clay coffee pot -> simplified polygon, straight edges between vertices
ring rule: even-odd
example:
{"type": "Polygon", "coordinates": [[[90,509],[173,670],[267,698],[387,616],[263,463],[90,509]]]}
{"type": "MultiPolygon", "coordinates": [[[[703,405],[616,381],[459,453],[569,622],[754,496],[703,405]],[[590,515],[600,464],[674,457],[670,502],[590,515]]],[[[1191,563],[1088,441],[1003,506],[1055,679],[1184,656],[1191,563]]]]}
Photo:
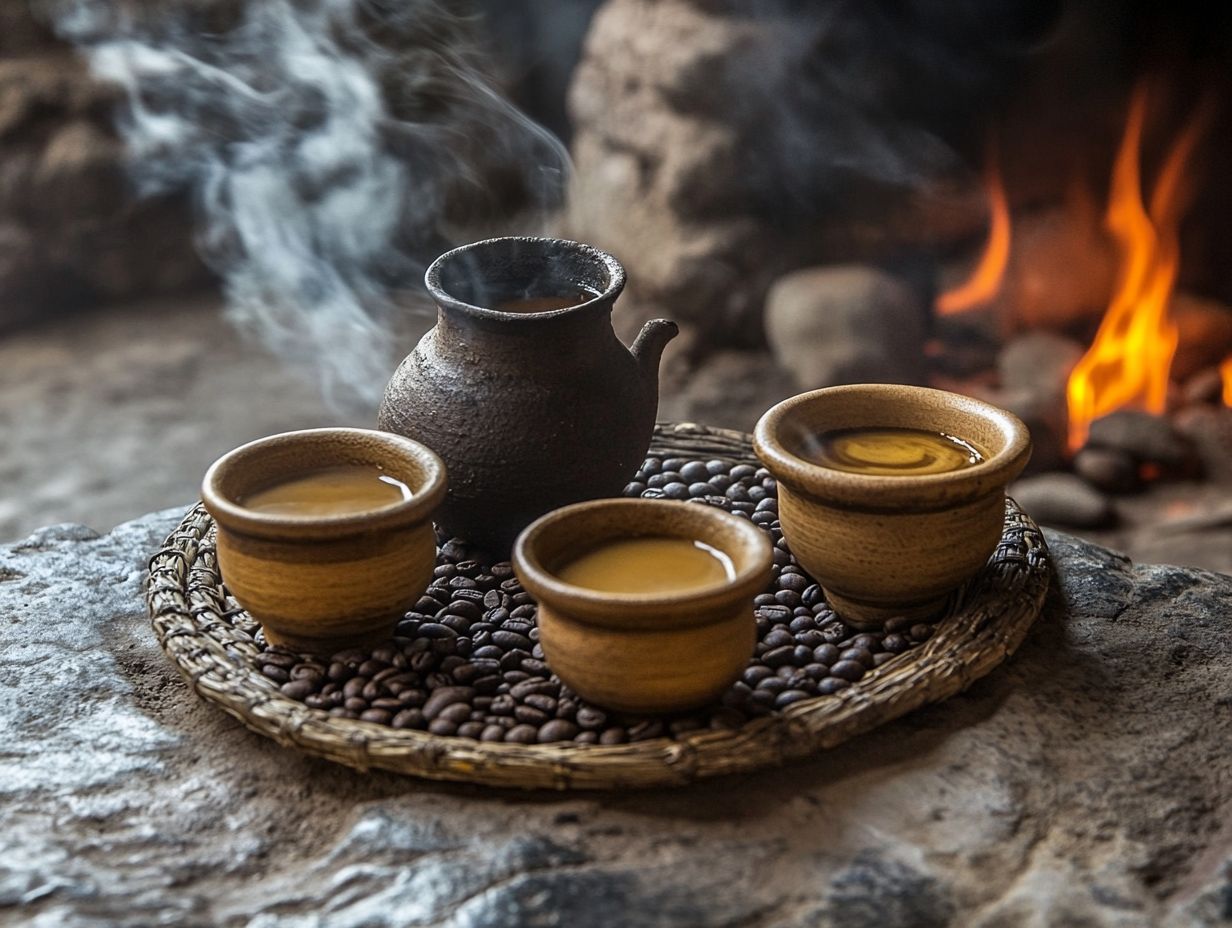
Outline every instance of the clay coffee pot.
{"type": "Polygon", "coordinates": [[[613,256],[584,244],[548,238],[510,237],[481,241],[445,253],[426,270],[426,285],[438,308],[438,320],[392,376],[379,411],[379,427],[418,440],[441,455],[450,476],[448,494],[436,518],[441,529],[504,556],[520,530],[545,512],[574,502],[618,495],[645,457],[655,423],[658,401],[658,366],[665,344],[679,332],[675,323],[661,318],[647,322],[629,350],[617,338],[610,323],[613,306],[625,283],[625,271],[613,256]]]}

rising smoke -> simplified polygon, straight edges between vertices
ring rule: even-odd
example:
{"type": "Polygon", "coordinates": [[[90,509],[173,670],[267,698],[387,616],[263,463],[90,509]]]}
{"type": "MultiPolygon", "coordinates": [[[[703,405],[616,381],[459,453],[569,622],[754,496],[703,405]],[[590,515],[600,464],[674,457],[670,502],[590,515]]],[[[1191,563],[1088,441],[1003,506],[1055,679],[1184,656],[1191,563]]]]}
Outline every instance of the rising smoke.
{"type": "Polygon", "coordinates": [[[397,319],[413,300],[425,262],[455,241],[458,223],[485,222],[503,211],[519,210],[522,227],[560,205],[567,177],[568,154],[559,142],[508,103],[485,76],[471,21],[435,0],[215,0],[143,3],[138,0],[50,0],[43,9],[60,33],[86,52],[93,71],[126,92],[119,126],[132,158],[132,178],[143,195],[188,190],[196,205],[200,253],[223,278],[231,320],[261,339],[277,357],[318,370],[327,399],[340,408],[373,408],[395,363],[397,319]]]}

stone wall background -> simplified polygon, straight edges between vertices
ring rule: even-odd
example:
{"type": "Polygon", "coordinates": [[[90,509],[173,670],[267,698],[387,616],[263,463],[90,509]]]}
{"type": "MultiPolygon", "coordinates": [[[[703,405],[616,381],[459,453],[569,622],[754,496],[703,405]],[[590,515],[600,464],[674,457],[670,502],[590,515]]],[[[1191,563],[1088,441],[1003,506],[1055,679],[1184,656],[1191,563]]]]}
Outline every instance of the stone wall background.
{"type": "Polygon", "coordinates": [[[125,172],[126,156],[112,123],[118,91],[91,78],[84,62],[41,23],[25,0],[0,0],[0,333],[52,313],[207,286],[210,275],[194,254],[188,205],[180,196],[136,200],[125,172]]]}

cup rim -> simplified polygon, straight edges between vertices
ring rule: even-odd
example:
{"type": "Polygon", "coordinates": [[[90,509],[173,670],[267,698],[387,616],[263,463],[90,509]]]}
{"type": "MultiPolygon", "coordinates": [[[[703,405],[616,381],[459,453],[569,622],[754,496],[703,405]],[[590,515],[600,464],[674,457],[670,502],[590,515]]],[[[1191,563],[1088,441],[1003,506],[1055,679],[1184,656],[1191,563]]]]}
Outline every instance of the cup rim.
{"type": "MultiPolygon", "coordinates": [[[[428,519],[443,499],[446,491],[446,468],[441,458],[427,446],[398,434],[378,430],[347,427],[326,427],[285,432],[263,437],[234,448],[217,459],[205,472],[200,493],[206,508],[220,526],[230,530],[260,537],[300,539],[329,538],[413,524],[428,519]],[[287,445],[352,446],[359,448],[374,441],[395,453],[411,459],[424,474],[411,498],[377,509],[331,516],[291,516],[253,511],[238,503],[223,491],[224,481],[248,461],[287,445]]],[[[357,454],[356,460],[362,460],[363,454],[357,454]]]]}
{"type": "Polygon", "coordinates": [[[534,324],[542,321],[559,319],[600,304],[609,304],[617,298],[625,286],[626,274],[624,267],[613,255],[591,245],[570,240],[545,236],[502,236],[481,240],[454,248],[438,256],[426,270],[424,279],[426,287],[433,300],[438,304],[477,318],[524,324],[534,324]],[[573,249],[601,263],[608,273],[608,283],[602,292],[587,300],[568,307],[536,313],[512,313],[472,304],[454,296],[444,289],[440,278],[445,265],[506,243],[523,243],[542,248],[545,252],[552,247],[573,249]]]}
{"type": "Polygon", "coordinates": [[[963,501],[978,498],[1006,487],[1024,468],[1031,453],[1030,431],[1017,416],[990,403],[959,394],[931,388],[896,384],[847,384],[805,392],[782,401],[764,413],[755,426],[753,440],[755,453],[775,478],[792,489],[840,507],[881,511],[916,511],[946,508],[963,501]],[[813,464],[789,451],[780,438],[782,428],[799,411],[822,400],[829,401],[845,396],[870,396],[900,403],[906,401],[932,409],[940,403],[979,417],[993,425],[1004,436],[1003,446],[978,464],[958,470],[922,475],[873,475],[848,472],[813,464]]]}
{"type": "MultiPolygon", "coordinates": [[[[750,614],[752,597],[764,590],[769,580],[773,549],[767,533],[753,523],[711,506],[683,501],[613,498],[572,504],[546,513],[522,531],[514,543],[511,560],[522,585],[543,604],[594,624],[612,628],[662,630],[708,624],[716,618],[711,613],[737,599],[748,598],[750,614]],[[686,537],[670,526],[685,512],[690,520],[718,526],[738,541],[745,563],[732,578],[694,589],[669,593],[609,593],[569,584],[544,567],[537,548],[543,538],[565,522],[592,518],[594,514],[613,509],[627,511],[629,519],[636,519],[640,530],[600,536],[595,541],[662,536],[686,537]],[[619,619],[610,618],[615,610],[621,614],[619,619]]],[[[708,538],[696,538],[731,555],[731,545],[723,546],[708,538]]]]}

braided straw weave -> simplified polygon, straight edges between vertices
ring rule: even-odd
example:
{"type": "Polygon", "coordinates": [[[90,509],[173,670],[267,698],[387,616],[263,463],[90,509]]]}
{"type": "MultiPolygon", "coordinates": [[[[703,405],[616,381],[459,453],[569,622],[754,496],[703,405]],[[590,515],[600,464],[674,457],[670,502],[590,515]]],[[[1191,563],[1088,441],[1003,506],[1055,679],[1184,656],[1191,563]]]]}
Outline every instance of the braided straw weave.
{"type": "MultiPolygon", "coordinates": [[[[952,697],[1002,662],[1019,646],[1040,611],[1049,580],[1048,554],[1043,536],[1032,520],[1010,501],[1002,540],[983,571],[952,598],[949,610],[929,640],[868,673],[860,682],[833,695],[804,700],[733,730],[709,730],[612,746],[562,744],[528,745],[484,742],[333,717],[284,696],[256,665],[255,624],[225,593],[216,563],[211,517],[199,506],[190,511],[151,562],[146,600],[161,646],[196,692],[254,730],[282,744],[359,769],[379,768],[428,778],[527,788],[592,789],[678,785],[704,778],[776,765],[833,746],[919,707],[952,697]]],[[[685,424],[658,426],[650,452],[659,455],[756,463],[746,434],[685,424]]]]}

